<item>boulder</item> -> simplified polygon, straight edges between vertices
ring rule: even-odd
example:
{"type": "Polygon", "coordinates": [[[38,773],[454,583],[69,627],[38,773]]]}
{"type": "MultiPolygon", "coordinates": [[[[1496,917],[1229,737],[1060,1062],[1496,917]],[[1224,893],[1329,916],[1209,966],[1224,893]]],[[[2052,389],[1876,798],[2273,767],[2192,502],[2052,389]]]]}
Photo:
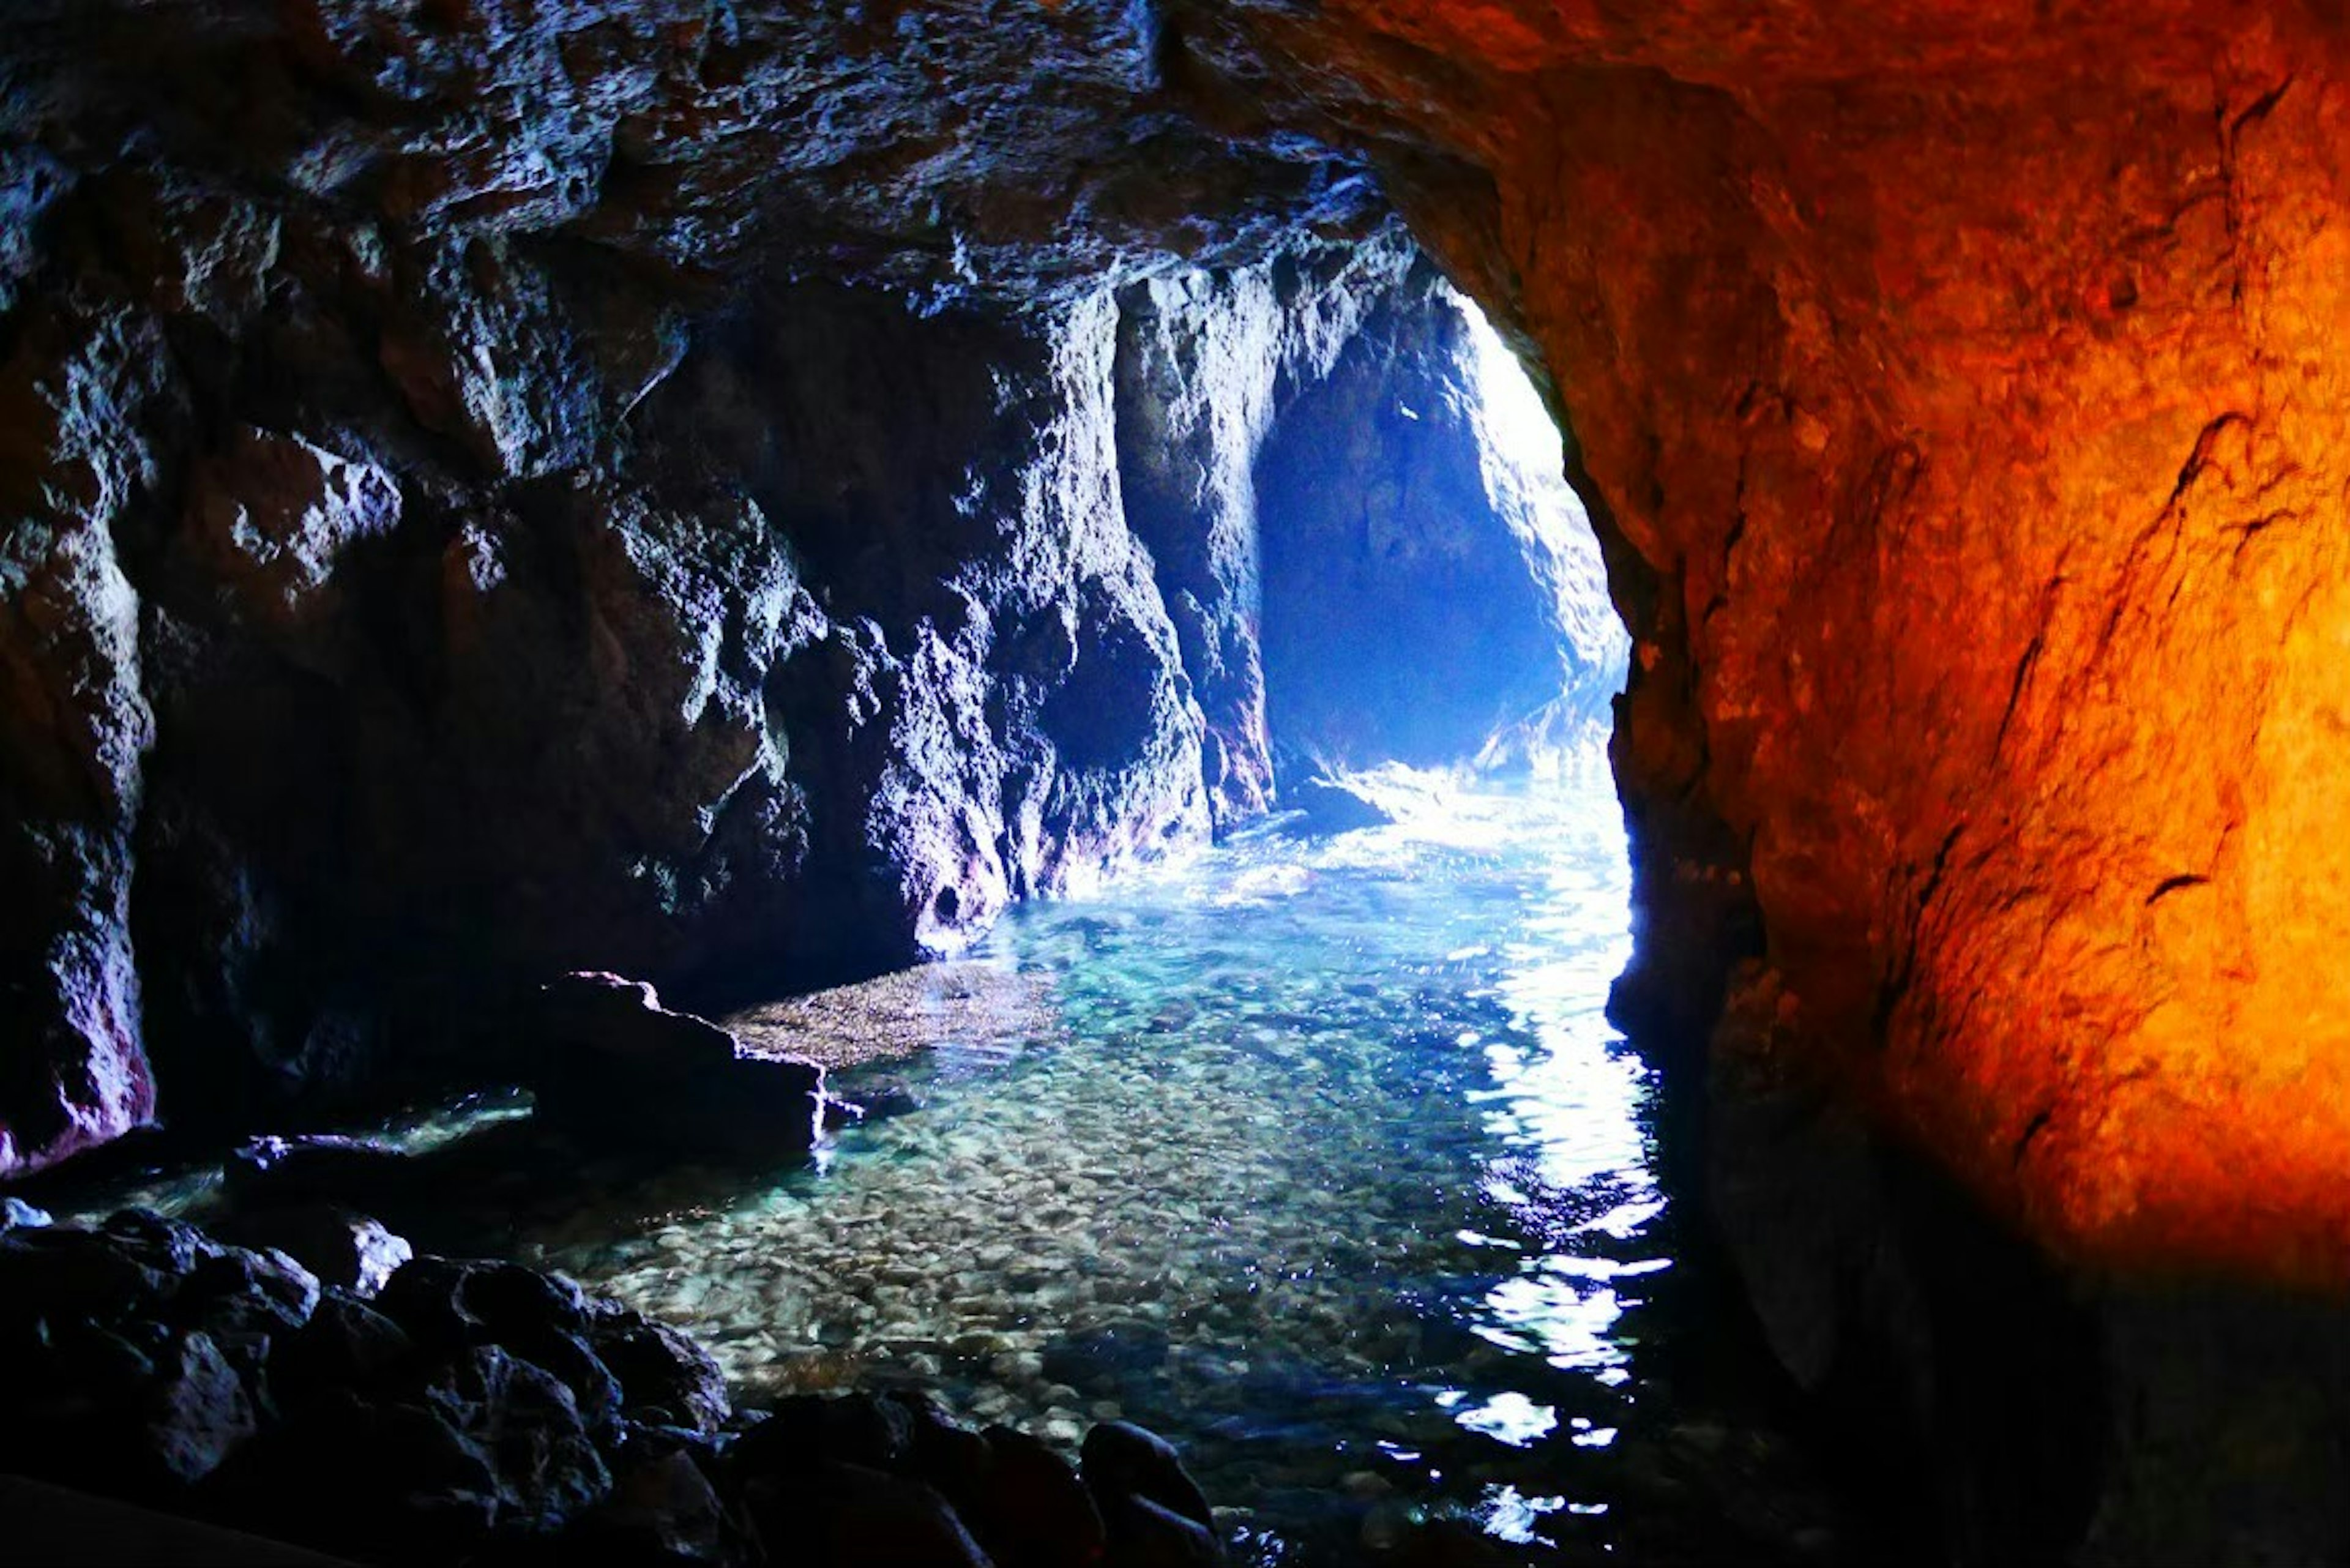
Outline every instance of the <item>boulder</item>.
{"type": "Polygon", "coordinates": [[[474,1345],[536,1340],[556,1334],[577,1334],[588,1325],[588,1298],[574,1281],[508,1262],[427,1256],[413,1261],[397,1272],[377,1299],[378,1308],[396,1321],[422,1345],[451,1355],[474,1345]]]}
{"type": "Polygon", "coordinates": [[[910,1390],[897,1390],[889,1397],[909,1417],[910,1444],[905,1469],[935,1488],[970,1519],[978,1520],[994,1459],[985,1437],[951,1419],[929,1395],[910,1390]]]}
{"type": "Polygon", "coordinates": [[[1107,1561],[1116,1568],[1219,1568],[1229,1560],[1213,1529],[1189,1516],[1143,1497],[1128,1496],[1116,1500],[1104,1510],[1110,1547],[1107,1561]]]}
{"type": "Polygon", "coordinates": [[[180,1339],[156,1368],[159,1374],[147,1402],[142,1454],[154,1475],[171,1483],[192,1485],[210,1475],[259,1429],[254,1403],[234,1367],[208,1334],[193,1332],[180,1339]]]}
{"type": "Polygon", "coordinates": [[[261,1251],[230,1246],[197,1263],[182,1282],[173,1303],[175,1313],[186,1319],[223,1320],[261,1331],[297,1328],[308,1320],[319,1299],[321,1282],[295,1259],[275,1249],[261,1251]]]}
{"type": "Polygon", "coordinates": [[[1131,1422],[1113,1421],[1095,1426],[1081,1445],[1083,1480],[1101,1511],[1114,1559],[1142,1564],[1222,1562],[1211,1510],[1196,1482],[1184,1469],[1172,1444],[1131,1422]]]}
{"type": "Polygon", "coordinates": [[[692,1158],[763,1162],[790,1159],[804,1153],[817,1136],[823,1099],[823,1068],[795,1058],[746,1054],[732,1033],[699,1017],[663,1008],[652,985],[605,973],[579,972],[546,985],[523,1031],[527,1042],[525,1071],[542,1118],[587,1140],[649,1148],[692,1158]]]}
{"type": "Polygon", "coordinates": [[[622,1413],[634,1421],[702,1433],[715,1432],[732,1413],[723,1370],[706,1350],[678,1330],[623,1309],[593,1312],[587,1328],[588,1342],[620,1385],[622,1413]]]}
{"type": "Polygon", "coordinates": [[[828,1462],[847,1463],[876,1470],[896,1471],[907,1466],[914,1454],[915,1417],[901,1402],[862,1393],[835,1396],[800,1396],[781,1400],[767,1417],[747,1429],[733,1446],[729,1458],[744,1484],[762,1480],[792,1484],[828,1462]]]}
{"type": "Polygon", "coordinates": [[[604,1500],[612,1481],[573,1394],[556,1376],[494,1345],[484,1345],[458,1359],[447,1379],[426,1389],[421,1402],[480,1456],[494,1480],[494,1513],[498,1521],[562,1522],[604,1500]]]}
{"type": "Polygon", "coordinates": [[[612,1494],[587,1517],[566,1542],[566,1561],[676,1565],[728,1563],[745,1560],[749,1545],[704,1470],[685,1449],[626,1454],[615,1461],[612,1494]]]}
{"type": "Polygon", "coordinates": [[[323,1290],[317,1308],[300,1332],[274,1340],[268,1363],[271,1390],[281,1406],[292,1408],[328,1393],[379,1395],[402,1384],[419,1358],[414,1342],[400,1325],[348,1289],[330,1286],[323,1290]]]}
{"type": "Polygon", "coordinates": [[[1300,815],[1288,829],[1295,834],[1312,836],[1328,836],[1362,829],[1391,825],[1397,820],[1395,815],[1357,786],[1331,778],[1313,778],[1292,786],[1284,794],[1284,805],[1300,815]]]}
{"type": "Polygon", "coordinates": [[[220,1234],[244,1246],[274,1249],[297,1262],[326,1285],[340,1286],[365,1299],[378,1294],[396,1270],[414,1257],[412,1245],[378,1221],[330,1203],[314,1202],[234,1216],[219,1226],[220,1234]]]}
{"type": "Polygon", "coordinates": [[[404,1200],[415,1191],[423,1177],[413,1156],[380,1139],[330,1135],[294,1137],[267,1136],[250,1140],[234,1151],[224,1168],[224,1190],[241,1215],[269,1210],[301,1209],[323,1204],[348,1206],[369,1213],[404,1200]]]}
{"type": "Polygon", "coordinates": [[[889,1564],[895,1568],[991,1568],[991,1561],[944,1497],[920,1481],[855,1463],[826,1461],[793,1477],[763,1480],[745,1488],[745,1500],[754,1521],[772,1553],[782,1555],[781,1542],[802,1542],[813,1547],[812,1561],[827,1564],[889,1564]]]}
{"type": "Polygon", "coordinates": [[[983,1543],[999,1561],[1038,1568],[1085,1568],[1100,1561],[1107,1545],[1106,1525],[1087,1487],[1068,1460],[1032,1434],[996,1425],[983,1432],[989,1460],[983,1485],[972,1498],[955,1500],[983,1543]]]}
{"type": "Polygon", "coordinates": [[[16,1330],[40,1324],[75,1323],[106,1324],[141,1315],[158,1317],[179,1279],[162,1261],[86,1231],[61,1228],[10,1231],[0,1234],[0,1324],[16,1330]]]}

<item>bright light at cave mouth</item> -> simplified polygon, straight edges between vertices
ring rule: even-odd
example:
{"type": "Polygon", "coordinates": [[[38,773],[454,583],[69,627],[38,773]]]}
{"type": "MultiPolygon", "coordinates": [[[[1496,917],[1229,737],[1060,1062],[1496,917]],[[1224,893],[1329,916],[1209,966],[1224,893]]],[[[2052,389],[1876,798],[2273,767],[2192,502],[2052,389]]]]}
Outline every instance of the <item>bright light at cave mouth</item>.
{"type": "Polygon", "coordinates": [[[1499,437],[1498,444],[1532,468],[1561,472],[1564,454],[1560,432],[1548,406],[1514,352],[1478,308],[1464,299],[1460,303],[1473,351],[1479,385],[1499,437]]]}

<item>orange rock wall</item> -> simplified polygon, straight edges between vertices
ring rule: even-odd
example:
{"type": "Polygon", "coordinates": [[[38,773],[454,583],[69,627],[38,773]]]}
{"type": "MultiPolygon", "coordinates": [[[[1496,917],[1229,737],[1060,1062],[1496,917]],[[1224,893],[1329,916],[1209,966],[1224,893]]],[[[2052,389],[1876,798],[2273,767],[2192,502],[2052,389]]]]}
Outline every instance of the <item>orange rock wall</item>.
{"type": "Polygon", "coordinates": [[[1619,595],[1639,643],[1617,756],[1635,810],[1699,805],[1742,838],[1769,944],[1716,1045],[1825,1068],[2060,1252],[2094,1267],[2239,1266],[2303,1282],[2350,1283],[2350,61],[2335,5],[1864,4],[1328,4],[1315,16],[1259,19],[1257,41],[1351,133],[1415,148],[1394,163],[1417,222],[1475,289],[1538,343],[1619,544],[1619,595]]]}

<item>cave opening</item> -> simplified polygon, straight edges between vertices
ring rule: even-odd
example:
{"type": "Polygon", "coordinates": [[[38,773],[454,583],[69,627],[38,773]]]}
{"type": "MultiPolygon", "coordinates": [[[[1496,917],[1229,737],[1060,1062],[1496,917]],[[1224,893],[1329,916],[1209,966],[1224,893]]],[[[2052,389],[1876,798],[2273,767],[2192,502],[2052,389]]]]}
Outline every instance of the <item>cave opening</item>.
{"type": "Polygon", "coordinates": [[[1266,711],[1279,771],[1291,780],[1385,763],[1559,773],[1604,744],[1612,701],[1622,689],[1627,647],[1586,513],[1566,479],[1558,427],[1523,366],[1473,305],[1437,285],[1416,332],[1368,331],[1272,432],[1259,467],[1266,711]]]}

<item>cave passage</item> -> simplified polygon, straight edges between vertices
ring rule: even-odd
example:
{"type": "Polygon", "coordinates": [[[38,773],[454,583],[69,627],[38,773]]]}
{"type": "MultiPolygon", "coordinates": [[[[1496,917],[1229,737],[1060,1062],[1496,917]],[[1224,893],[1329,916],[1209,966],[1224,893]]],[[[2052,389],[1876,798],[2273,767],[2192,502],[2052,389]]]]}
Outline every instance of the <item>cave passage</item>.
{"type": "Polygon", "coordinates": [[[1401,329],[1373,324],[1328,374],[1304,389],[1272,431],[1255,472],[1262,549],[1262,637],[1267,722],[1284,779],[1392,762],[1424,767],[1470,763],[1554,772],[1604,740],[1611,700],[1623,687],[1628,639],[1611,603],[1588,515],[1564,476],[1560,433],[1526,372],[1473,305],[1440,286],[1401,329]]]}
{"type": "MultiPolygon", "coordinates": [[[[1131,1418],[1171,1438],[1220,1507],[1242,1562],[1338,1565],[1451,1532],[1508,1562],[1545,1563],[1617,1545],[1700,1554],[1749,1544],[1721,1513],[1653,1506],[1687,1410],[1658,1351],[1695,1331],[1667,1292],[1680,1242],[1657,1170],[1655,1074],[1604,1016],[1609,985],[1630,956],[1628,852],[1600,740],[1626,654],[1586,517],[1563,476],[1560,436],[1523,369],[1469,303],[1439,284],[1405,296],[1401,320],[1367,327],[1273,420],[1253,475],[1264,710],[1279,783],[1273,813],[1222,822],[1216,845],[1012,909],[966,955],[728,1018],[751,1044],[825,1055],[816,1035],[834,1030],[852,1064],[885,1034],[912,1053],[834,1072],[828,1092],[849,1109],[804,1168],[749,1174],[573,1143],[515,1096],[478,1096],[376,1131],[427,1170],[400,1226],[423,1245],[555,1268],[697,1336],[743,1398],[898,1386],[924,1389],[973,1424],[1007,1423],[1073,1449],[1089,1424],[1131,1418]]],[[[223,1207],[209,1171],[93,1199],[89,1218],[128,1202],[210,1220],[223,1207]]],[[[1798,1526],[1826,1506],[1794,1474],[1771,1476],[1798,1526]]]]}

